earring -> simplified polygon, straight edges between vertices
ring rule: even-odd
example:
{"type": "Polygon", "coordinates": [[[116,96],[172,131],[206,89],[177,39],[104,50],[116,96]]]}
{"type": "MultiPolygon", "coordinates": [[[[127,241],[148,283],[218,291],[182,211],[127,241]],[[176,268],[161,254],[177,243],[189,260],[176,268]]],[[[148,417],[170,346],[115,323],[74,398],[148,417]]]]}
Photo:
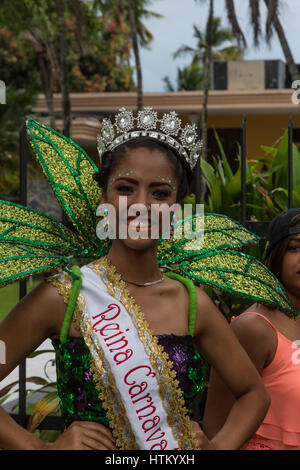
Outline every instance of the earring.
{"type": "Polygon", "coordinates": [[[171,218],[170,229],[170,238],[172,238],[174,234],[175,220],[175,213],[173,213],[171,218]]]}
{"type": "Polygon", "coordinates": [[[96,233],[97,237],[101,240],[108,238],[112,239],[115,238],[115,217],[113,213],[112,215],[113,219],[111,222],[111,217],[109,217],[109,215],[108,208],[104,208],[100,203],[100,205],[97,209],[96,216],[102,216],[101,220],[98,223],[96,229],[96,233]]]}
{"type": "Polygon", "coordinates": [[[108,210],[109,209],[105,208],[104,213],[104,232],[106,232],[106,234],[109,230],[109,223],[108,214],[108,210]]]}

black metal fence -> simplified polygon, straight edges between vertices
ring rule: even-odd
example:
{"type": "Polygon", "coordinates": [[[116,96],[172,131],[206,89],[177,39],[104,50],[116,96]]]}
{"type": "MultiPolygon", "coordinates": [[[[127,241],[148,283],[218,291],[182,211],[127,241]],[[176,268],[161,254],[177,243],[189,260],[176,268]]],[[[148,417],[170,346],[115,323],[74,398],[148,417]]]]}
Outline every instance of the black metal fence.
{"type": "MultiPolygon", "coordinates": [[[[247,122],[246,115],[243,115],[241,126],[242,135],[241,150],[241,207],[240,220],[243,225],[260,236],[265,236],[269,222],[254,222],[247,219],[246,182],[246,126],[247,122]]],[[[20,133],[20,204],[27,206],[27,144],[26,127],[24,125],[20,133]]],[[[10,414],[16,421],[24,427],[26,427],[29,417],[26,413],[26,359],[19,365],[19,409],[18,414],[10,414]]],[[[293,189],[293,163],[292,159],[293,151],[293,117],[291,112],[288,121],[288,208],[293,207],[292,193],[293,189]]],[[[59,416],[47,416],[37,429],[44,429],[51,430],[53,429],[62,430],[64,426],[62,420],[59,416]]],[[[199,161],[196,172],[197,178],[195,185],[196,199],[196,203],[199,203],[200,199],[201,175],[199,161]]],[[[26,294],[26,281],[21,281],[19,291],[21,300],[26,294]]]]}

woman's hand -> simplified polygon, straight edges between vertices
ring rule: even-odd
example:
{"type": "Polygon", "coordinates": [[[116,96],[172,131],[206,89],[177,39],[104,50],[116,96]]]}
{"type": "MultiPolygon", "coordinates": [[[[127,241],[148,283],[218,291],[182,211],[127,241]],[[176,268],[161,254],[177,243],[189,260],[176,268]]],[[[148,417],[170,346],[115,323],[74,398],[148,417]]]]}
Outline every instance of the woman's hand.
{"type": "Polygon", "coordinates": [[[115,450],[116,448],[113,436],[109,429],[99,423],[86,421],[74,421],[55,442],[42,445],[42,450],[115,450]]]}
{"type": "Polygon", "coordinates": [[[198,423],[194,421],[191,421],[191,426],[192,432],[194,432],[196,436],[196,438],[199,443],[201,450],[216,450],[213,444],[211,443],[203,432],[198,423]]]}

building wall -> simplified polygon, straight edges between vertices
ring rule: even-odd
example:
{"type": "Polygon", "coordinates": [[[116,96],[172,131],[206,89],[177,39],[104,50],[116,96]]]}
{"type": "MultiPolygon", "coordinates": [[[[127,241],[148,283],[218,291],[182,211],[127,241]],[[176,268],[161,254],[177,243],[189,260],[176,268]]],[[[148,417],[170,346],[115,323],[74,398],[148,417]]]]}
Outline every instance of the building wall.
{"type": "MultiPolygon", "coordinates": [[[[288,127],[289,115],[285,114],[281,115],[277,114],[248,114],[246,132],[247,130],[246,141],[247,155],[248,159],[253,159],[264,154],[260,147],[262,145],[270,146],[283,134],[284,130],[288,127]]],[[[232,115],[210,115],[208,118],[208,127],[222,129],[239,128],[242,124],[242,115],[232,115]]],[[[293,115],[293,123],[295,128],[300,128],[300,115],[293,115]]]]}

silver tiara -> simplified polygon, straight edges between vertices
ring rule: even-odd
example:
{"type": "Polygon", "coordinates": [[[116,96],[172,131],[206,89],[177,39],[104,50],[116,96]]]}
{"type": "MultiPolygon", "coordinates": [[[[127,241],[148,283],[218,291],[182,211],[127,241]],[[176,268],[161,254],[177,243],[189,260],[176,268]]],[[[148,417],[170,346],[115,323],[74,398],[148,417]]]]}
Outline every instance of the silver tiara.
{"type": "Polygon", "coordinates": [[[202,147],[202,141],[198,139],[198,136],[195,124],[188,124],[183,128],[181,128],[181,120],[175,111],[172,111],[163,115],[162,119],[158,119],[157,112],[151,107],[146,107],[142,110],[138,112],[136,118],[131,111],[123,107],[115,117],[114,123],[108,118],[103,119],[101,131],[97,138],[97,147],[101,163],[103,153],[114,149],[118,146],[126,142],[139,137],[149,137],[165,143],[172,148],[176,150],[189,166],[193,170],[201,153],[202,147]]]}

